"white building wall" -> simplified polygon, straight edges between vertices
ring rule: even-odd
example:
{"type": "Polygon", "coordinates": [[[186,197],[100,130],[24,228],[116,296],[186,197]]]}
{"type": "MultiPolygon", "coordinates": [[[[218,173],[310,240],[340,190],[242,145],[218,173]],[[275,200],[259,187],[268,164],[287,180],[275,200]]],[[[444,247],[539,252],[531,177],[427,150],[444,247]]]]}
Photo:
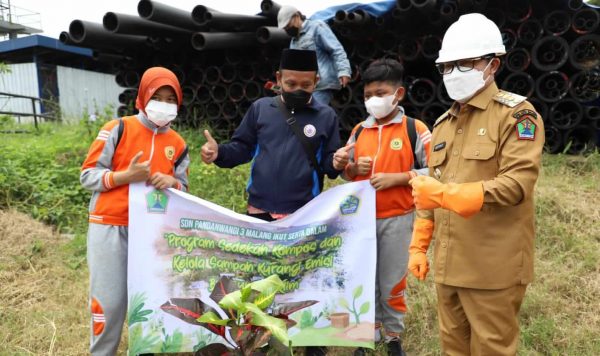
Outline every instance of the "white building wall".
{"type": "MultiPolygon", "coordinates": [[[[34,97],[39,97],[38,75],[35,63],[22,63],[20,64],[12,64],[8,65],[10,72],[0,74],[0,92],[24,95],[34,97]]],[[[30,99],[16,98],[10,98],[0,94],[0,111],[27,113],[32,113],[32,104],[30,99]]],[[[36,100],[36,112],[40,113],[40,105],[36,100]]]]}
{"type": "Polygon", "coordinates": [[[116,115],[116,110],[119,105],[118,96],[123,90],[116,84],[114,75],[95,72],[72,68],[67,67],[57,66],[57,76],[59,95],[59,101],[64,120],[69,121],[75,121],[80,119],[87,110],[88,114],[103,113],[106,107],[110,106],[113,112],[113,116],[116,115]]]}

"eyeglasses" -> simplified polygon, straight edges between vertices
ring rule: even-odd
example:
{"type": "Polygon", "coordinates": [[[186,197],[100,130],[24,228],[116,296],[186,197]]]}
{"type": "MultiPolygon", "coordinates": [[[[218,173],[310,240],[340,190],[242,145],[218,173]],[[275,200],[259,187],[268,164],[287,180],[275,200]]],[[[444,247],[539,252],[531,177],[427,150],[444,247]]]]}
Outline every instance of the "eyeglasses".
{"type": "Polygon", "coordinates": [[[456,61],[436,64],[436,67],[439,73],[443,75],[449,74],[453,71],[455,67],[461,72],[466,72],[471,71],[474,67],[476,62],[482,59],[492,59],[494,56],[485,56],[469,59],[464,59],[456,61]]]}

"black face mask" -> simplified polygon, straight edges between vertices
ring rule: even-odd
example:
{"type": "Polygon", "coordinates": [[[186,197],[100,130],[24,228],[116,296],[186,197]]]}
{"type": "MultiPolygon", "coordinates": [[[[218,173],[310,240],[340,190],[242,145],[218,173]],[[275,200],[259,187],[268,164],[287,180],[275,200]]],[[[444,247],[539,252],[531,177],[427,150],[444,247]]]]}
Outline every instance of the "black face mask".
{"type": "Polygon", "coordinates": [[[285,31],[289,36],[294,37],[298,37],[299,33],[299,28],[295,27],[289,27],[285,29],[285,31]]]}
{"type": "Polygon", "coordinates": [[[289,110],[302,108],[306,106],[311,98],[312,97],[312,93],[302,90],[297,90],[292,92],[282,91],[282,95],[286,105],[289,110]]]}

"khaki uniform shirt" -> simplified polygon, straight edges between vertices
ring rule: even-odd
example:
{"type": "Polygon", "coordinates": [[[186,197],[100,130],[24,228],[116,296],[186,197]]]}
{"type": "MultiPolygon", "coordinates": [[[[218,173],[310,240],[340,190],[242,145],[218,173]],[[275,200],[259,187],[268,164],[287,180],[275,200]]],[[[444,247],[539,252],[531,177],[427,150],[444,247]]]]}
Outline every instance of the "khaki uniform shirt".
{"type": "Polygon", "coordinates": [[[456,103],[435,122],[431,144],[432,150],[429,161],[430,175],[444,183],[462,183],[483,181],[484,193],[484,204],[480,212],[467,219],[445,209],[435,209],[429,217],[435,220],[434,236],[435,240],[434,262],[435,282],[460,287],[480,289],[503,289],[514,285],[531,283],[533,276],[534,226],[534,210],[533,193],[539,170],[544,140],[544,127],[542,119],[525,97],[499,90],[493,83],[461,107],[456,103]]]}

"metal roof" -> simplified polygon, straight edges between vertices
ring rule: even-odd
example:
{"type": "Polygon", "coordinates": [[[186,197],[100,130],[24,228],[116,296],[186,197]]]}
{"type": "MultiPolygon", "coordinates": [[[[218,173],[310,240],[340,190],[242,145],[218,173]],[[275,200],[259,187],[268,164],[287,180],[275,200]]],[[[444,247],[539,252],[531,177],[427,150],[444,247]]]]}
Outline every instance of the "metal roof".
{"type": "Polygon", "coordinates": [[[92,57],[92,49],[66,45],[56,39],[41,35],[31,35],[29,36],[8,40],[0,42],[0,53],[4,53],[37,47],[48,48],[57,51],[76,54],[88,57],[92,57]]]}

